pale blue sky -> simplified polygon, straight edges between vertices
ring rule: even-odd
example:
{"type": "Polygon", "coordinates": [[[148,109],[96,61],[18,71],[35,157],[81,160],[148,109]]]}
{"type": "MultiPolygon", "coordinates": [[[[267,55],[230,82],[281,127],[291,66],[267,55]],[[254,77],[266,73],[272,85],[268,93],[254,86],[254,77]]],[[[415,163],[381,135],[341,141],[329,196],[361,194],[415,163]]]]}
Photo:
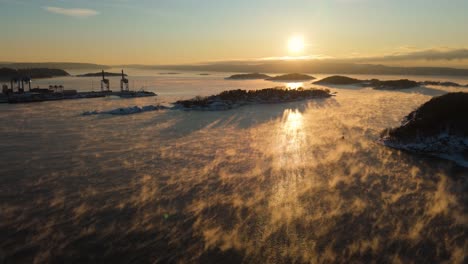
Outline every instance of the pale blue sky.
{"type": "Polygon", "coordinates": [[[354,56],[378,56],[429,49],[460,49],[468,47],[468,0],[462,0],[307,0],[278,1],[274,0],[238,0],[234,1],[220,0],[74,0],[0,0],[0,32],[2,37],[0,44],[0,61],[74,61],[104,63],[144,63],[149,64],[199,62],[217,60],[246,59],[288,56],[286,46],[289,36],[303,35],[307,45],[302,55],[320,55],[340,58],[354,56]]]}

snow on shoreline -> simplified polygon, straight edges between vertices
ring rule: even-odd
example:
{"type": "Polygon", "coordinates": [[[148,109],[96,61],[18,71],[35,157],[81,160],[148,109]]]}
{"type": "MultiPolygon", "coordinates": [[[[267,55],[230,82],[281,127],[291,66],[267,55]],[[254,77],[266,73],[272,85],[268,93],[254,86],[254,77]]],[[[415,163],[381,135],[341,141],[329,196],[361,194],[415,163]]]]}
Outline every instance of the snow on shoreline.
{"type": "Polygon", "coordinates": [[[468,160],[464,153],[468,150],[468,138],[460,136],[451,136],[446,133],[442,133],[437,136],[417,139],[412,142],[406,143],[390,137],[385,137],[379,140],[380,143],[388,147],[418,153],[425,154],[453,161],[459,165],[464,167],[468,167],[468,160]]]}
{"type": "Polygon", "coordinates": [[[152,105],[148,105],[148,106],[139,107],[137,106],[121,108],[117,108],[112,110],[106,111],[96,111],[98,110],[91,111],[87,111],[82,113],[82,116],[98,115],[102,114],[115,115],[127,115],[140,113],[145,112],[155,111],[169,109],[169,108],[165,106],[161,106],[157,105],[157,106],[152,105]]]}

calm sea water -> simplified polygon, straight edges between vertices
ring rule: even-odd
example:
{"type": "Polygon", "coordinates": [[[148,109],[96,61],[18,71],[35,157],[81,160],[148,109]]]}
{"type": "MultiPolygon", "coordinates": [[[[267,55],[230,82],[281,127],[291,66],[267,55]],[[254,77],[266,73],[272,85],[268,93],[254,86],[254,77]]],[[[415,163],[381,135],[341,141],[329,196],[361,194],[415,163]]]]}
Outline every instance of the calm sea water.
{"type": "MultiPolygon", "coordinates": [[[[433,96],[466,89],[434,86],[400,91],[377,91],[365,88],[328,87],[338,95],[332,98],[274,105],[258,105],[220,112],[159,111],[126,116],[81,116],[82,111],[105,110],[135,105],[168,104],[178,99],[212,94],[231,89],[257,89],[283,85],[262,80],[242,81],[227,81],[228,72],[200,76],[198,72],[185,72],[175,75],[159,74],[165,71],[140,71],[129,69],[131,88],[155,91],[159,97],[134,99],[104,98],[0,106],[0,213],[0,262],[33,262],[82,263],[86,262],[185,263],[313,263],[348,262],[405,263],[465,262],[468,253],[467,169],[447,161],[386,148],[375,142],[383,128],[397,126],[403,117],[433,96]]],[[[33,86],[64,85],[67,89],[98,90],[99,78],[69,77],[34,81],[33,86]]],[[[409,78],[415,80],[448,80],[467,84],[468,80],[426,76],[409,78]]],[[[402,76],[356,76],[362,78],[396,79],[402,76]]],[[[110,78],[112,89],[117,90],[119,78],[110,78]]],[[[312,87],[310,83],[285,85],[312,87]]]]}

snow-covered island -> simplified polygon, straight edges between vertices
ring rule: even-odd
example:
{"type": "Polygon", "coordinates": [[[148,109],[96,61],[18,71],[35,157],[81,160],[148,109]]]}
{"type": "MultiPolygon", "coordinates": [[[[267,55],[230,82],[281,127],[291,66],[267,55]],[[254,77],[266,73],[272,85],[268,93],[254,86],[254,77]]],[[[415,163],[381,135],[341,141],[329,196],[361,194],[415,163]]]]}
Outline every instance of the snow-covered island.
{"type": "Polygon", "coordinates": [[[236,108],[243,105],[254,104],[261,104],[282,103],[317,98],[327,98],[333,96],[328,89],[305,89],[301,88],[297,89],[275,88],[266,88],[268,89],[246,91],[242,89],[225,91],[217,95],[213,95],[208,97],[199,97],[199,96],[189,100],[181,100],[174,103],[173,109],[189,110],[210,111],[226,110],[236,108]]]}
{"type": "Polygon", "coordinates": [[[98,110],[91,111],[87,111],[82,113],[83,116],[98,115],[104,114],[107,115],[127,115],[140,113],[154,111],[163,110],[168,109],[168,107],[159,105],[149,105],[147,106],[139,107],[137,106],[121,108],[105,111],[96,111],[98,110]]]}
{"type": "Polygon", "coordinates": [[[463,166],[468,167],[468,120],[467,116],[468,110],[468,93],[459,92],[457,93],[451,93],[441,96],[433,98],[405,117],[400,127],[384,130],[380,140],[384,145],[395,148],[432,155],[447,159],[453,160],[463,166]]]}

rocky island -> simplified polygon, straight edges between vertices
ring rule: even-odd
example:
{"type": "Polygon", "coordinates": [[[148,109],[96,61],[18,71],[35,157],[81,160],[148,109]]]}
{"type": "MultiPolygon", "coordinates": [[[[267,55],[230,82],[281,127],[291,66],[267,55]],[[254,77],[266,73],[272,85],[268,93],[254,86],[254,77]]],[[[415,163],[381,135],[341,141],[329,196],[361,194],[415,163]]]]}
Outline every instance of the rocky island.
{"type": "Polygon", "coordinates": [[[336,75],[334,76],[326,77],[326,78],[319,80],[313,83],[313,84],[317,84],[322,85],[320,84],[327,85],[352,85],[361,84],[365,81],[361,80],[352,78],[346,76],[342,76],[336,75]]]}
{"type": "Polygon", "coordinates": [[[377,79],[373,79],[369,81],[364,83],[364,86],[369,86],[375,89],[380,90],[393,90],[408,89],[418,87],[421,85],[417,82],[406,79],[396,80],[392,80],[382,81],[377,79]]]}
{"type": "Polygon", "coordinates": [[[468,112],[468,93],[457,92],[459,93],[451,93],[441,96],[433,98],[405,117],[400,127],[388,129],[382,132],[381,141],[384,145],[395,148],[438,156],[444,158],[453,160],[464,166],[468,166],[468,121],[466,113],[468,112]]]}
{"type": "MultiPolygon", "coordinates": [[[[102,77],[103,72],[98,72],[96,73],[90,73],[78,75],[75,76],[79,77],[102,77]]],[[[104,74],[106,77],[113,76],[122,76],[122,73],[116,73],[108,72],[104,72],[104,74]]],[[[129,76],[126,74],[124,74],[124,76],[129,76]]]]}
{"type": "Polygon", "coordinates": [[[263,79],[267,79],[272,77],[265,74],[257,73],[249,73],[247,74],[235,74],[225,79],[228,80],[248,80],[263,79]]]}
{"type": "Polygon", "coordinates": [[[308,75],[296,73],[292,73],[290,74],[286,74],[268,78],[265,80],[274,81],[278,81],[295,82],[306,81],[315,79],[316,78],[308,75]]]}
{"type": "Polygon", "coordinates": [[[423,81],[425,82],[420,82],[421,85],[433,85],[449,87],[461,87],[464,86],[458,83],[452,82],[445,81],[447,82],[433,81],[423,81]]]}
{"type": "Polygon", "coordinates": [[[225,91],[217,95],[213,95],[208,97],[198,97],[188,100],[175,101],[173,109],[189,110],[210,111],[226,110],[236,108],[243,105],[256,104],[282,103],[317,98],[327,98],[333,96],[328,89],[304,89],[300,88],[295,90],[282,88],[268,88],[266,89],[245,91],[247,90],[233,90],[225,91]]]}
{"type": "Polygon", "coordinates": [[[128,115],[147,112],[153,111],[164,110],[169,108],[164,106],[158,105],[149,105],[147,106],[139,107],[137,106],[121,108],[117,108],[112,110],[104,111],[96,111],[98,110],[91,111],[87,111],[82,113],[83,116],[98,115],[128,115]]]}
{"type": "Polygon", "coordinates": [[[458,83],[445,81],[446,82],[436,81],[424,81],[418,82],[410,80],[405,79],[399,80],[394,80],[384,81],[376,79],[366,80],[361,80],[345,76],[333,75],[335,76],[330,76],[315,82],[312,84],[323,85],[358,85],[366,87],[372,87],[375,89],[396,90],[399,89],[407,89],[422,86],[432,85],[436,86],[453,87],[468,87],[468,85],[463,85],[458,83]]]}
{"type": "Polygon", "coordinates": [[[384,81],[376,79],[366,80],[361,80],[348,77],[344,76],[340,76],[336,75],[337,76],[330,76],[315,82],[312,84],[325,85],[359,85],[365,87],[371,87],[375,89],[382,90],[392,90],[407,89],[416,87],[420,86],[420,83],[406,79],[396,80],[384,80],[384,81]]]}
{"type": "Polygon", "coordinates": [[[58,77],[69,76],[69,73],[63,70],[59,69],[38,68],[22,69],[0,68],[0,80],[5,81],[9,81],[16,78],[22,78],[26,77],[32,79],[49,78],[58,77]]]}

